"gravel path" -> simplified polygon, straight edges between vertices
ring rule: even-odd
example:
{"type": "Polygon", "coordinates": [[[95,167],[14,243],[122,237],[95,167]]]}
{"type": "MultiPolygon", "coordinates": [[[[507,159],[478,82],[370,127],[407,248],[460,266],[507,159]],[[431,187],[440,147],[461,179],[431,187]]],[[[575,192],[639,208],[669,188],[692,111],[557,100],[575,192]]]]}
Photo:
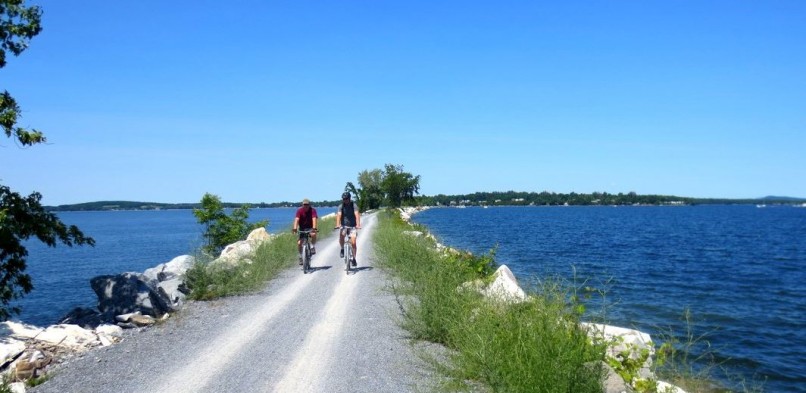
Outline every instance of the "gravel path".
{"type": "MultiPolygon", "coordinates": [[[[319,241],[312,264],[317,270],[305,276],[299,268],[288,269],[259,293],[207,302],[191,302],[183,310],[161,325],[146,329],[126,331],[123,342],[70,358],[52,372],[53,377],[30,392],[295,392],[423,392],[432,390],[434,378],[418,355],[418,347],[412,345],[398,325],[400,312],[393,296],[384,290],[388,277],[379,269],[373,268],[371,234],[376,223],[375,214],[362,216],[363,229],[359,233],[358,258],[359,270],[347,276],[338,257],[338,240],[335,235],[319,241]]],[[[434,352],[440,349],[428,346],[424,350],[434,352]]]]}

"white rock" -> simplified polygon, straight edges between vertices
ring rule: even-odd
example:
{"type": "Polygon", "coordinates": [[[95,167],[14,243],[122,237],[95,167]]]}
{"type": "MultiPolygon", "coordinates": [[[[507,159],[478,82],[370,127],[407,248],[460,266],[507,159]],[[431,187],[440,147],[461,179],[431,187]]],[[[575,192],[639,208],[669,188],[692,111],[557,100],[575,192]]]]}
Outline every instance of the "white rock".
{"type": "Polygon", "coordinates": [[[239,241],[225,247],[222,251],[218,259],[215,260],[215,263],[223,263],[229,265],[234,265],[240,262],[241,260],[246,259],[254,253],[255,248],[251,242],[247,241],[239,241]]]}
{"type": "Polygon", "coordinates": [[[487,297],[508,302],[521,302],[527,299],[526,293],[520,287],[514,275],[506,265],[501,265],[494,274],[494,280],[488,287],[483,290],[483,294],[487,297]]]}
{"type": "Polygon", "coordinates": [[[164,273],[163,276],[169,278],[177,277],[183,275],[186,271],[192,267],[195,262],[195,257],[188,255],[182,255],[172,259],[172,260],[166,263],[160,264],[152,268],[145,270],[143,274],[145,276],[150,280],[159,281],[160,273],[164,273]]]}
{"type": "Polygon", "coordinates": [[[122,337],[123,333],[123,329],[119,326],[108,324],[103,324],[95,328],[94,332],[99,335],[103,334],[109,337],[113,337],[118,338],[122,337]]]}
{"type": "Polygon", "coordinates": [[[4,364],[8,361],[16,357],[20,354],[26,349],[26,345],[23,341],[9,337],[3,337],[0,341],[0,364],[4,364]]]}
{"type": "Polygon", "coordinates": [[[112,339],[104,334],[98,334],[97,337],[101,345],[101,346],[106,347],[110,346],[114,343],[112,339]]]}
{"type": "Polygon", "coordinates": [[[593,338],[604,338],[607,342],[620,337],[623,343],[636,345],[651,346],[651,336],[648,334],[637,330],[608,325],[582,322],[580,325],[586,328],[589,334],[593,338]]]}
{"type": "Polygon", "coordinates": [[[25,382],[14,382],[10,384],[9,385],[10,391],[13,393],[25,393],[26,391],[25,382]]]}
{"type": "Polygon", "coordinates": [[[67,324],[51,325],[34,338],[37,340],[42,341],[55,345],[65,347],[76,350],[86,349],[92,346],[99,344],[97,337],[92,331],[83,328],[77,325],[67,324]]]}
{"type": "Polygon", "coordinates": [[[1,323],[0,324],[0,337],[5,337],[7,336],[25,339],[34,337],[44,330],[43,328],[37,326],[11,321],[6,321],[1,323]]]}
{"type": "Polygon", "coordinates": [[[248,235],[246,240],[254,243],[258,243],[272,239],[271,237],[264,227],[263,227],[252,230],[248,235]]]}
{"type": "Polygon", "coordinates": [[[666,382],[662,381],[657,381],[657,391],[660,393],[687,393],[687,392],[680,388],[676,386],[666,382]]]}

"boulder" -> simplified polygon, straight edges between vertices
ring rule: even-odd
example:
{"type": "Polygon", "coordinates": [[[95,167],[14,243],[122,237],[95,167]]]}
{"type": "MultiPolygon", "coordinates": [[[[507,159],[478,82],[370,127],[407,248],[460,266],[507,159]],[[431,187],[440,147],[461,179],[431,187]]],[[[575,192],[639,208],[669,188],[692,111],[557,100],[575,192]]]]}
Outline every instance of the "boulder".
{"type": "Polygon", "coordinates": [[[10,362],[15,359],[26,350],[26,345],[24,341],[15,338],[9,337],[2,337],[0,340],[0,365],[4,365],[10,362]]]}
{"type": "Polygon", "coordinates": [[[195,257],[188,255],[183,255],[177,257],[166,263],[160,264],[152,268],[145,270],[143,274],[145,276],[150,280],[161,282],[183,276],[187,270],[191,268],[195,262],[195,257]]]}
{"type": "Polygon", "coordinates": [[[99,300],[99,309],[101,313],[115,315],[124,314],[138,311],[144,314],[158,317],[173,310],[171,300],[155,289],[158,282],[148,279],[145,275],[131,272],[122,274],[97,276],[91,280],[91,285],[99,300]]]}
{"type": "Polygon", "coordinates": [[[72,324],[80,326],[86,329],[93,329],[109,319],[109,316],[106,316],[98,311],[97,309],[93,309],[81,307],[77,307],[58,320],[58,324],[72,324]]]}
{"type": "Polygon", "coordinates": [[[105,324],[99,326],[95,328],[94,332],[97,336],[102,346],[106,347],[112,344],[121,340],[123,331],[121,327],[115,325],[105,324]]]}
{"type": "Polygon", "coordinates": [[[185,283],[184,278],[180,277],[177,277],[170,280],[162,281],[157,284],[157,291],[170,302],[172,308],[175,309],[183,304],[188,294],[190,294],[190,290],[185,283]]]}
{"type": "Polygon", "coordinates": [[[97,337],[92,330],[88,330],[76,325],[66,324],[58,324],[49,326],[33,338],[38,341],[54,345],[68,348],[72,350],[79,351],[85,350],[100,344],[97,337]]]}
{"type": "Polygon", "coordinates": [[[488,285],[484,286],[481,280],[463,284],[463,288],[468,289],[473,289],[479,292],[487,298],[491,300],[507,303],[517,303],[527,300],[527,295],[520,287],[514,275],[506,265],[501,265],[496,271],[493,276],[493,281],[488,285]]]}
{"type": "Polygon", "coordinates": [[[252,230],[248,235],[246,240],[258,244],[261,242],[266,241],[271,239],[271,235],[268,233],[264,227],[263,227],[252,230]]]}
{"type": "Polygon", "coordinates": [[[244,240],[236,242],[225,247],[218,258],[211,263],[222,264],[225,266],[235,266],[243,260],[248,261],[253,254],[256,248],[252,242],[244,240]]]}
{"type": "MultiPolygon", "coordinates": [[[[129,328],[150,326],[156,323],[157,321],[155,318],[149,315],[144,315],[138,311],[133,313],[123,314],[115,317],[118,322],[118,327],[129,328]]],[[[165,314],[166,316],[169,314],[165,314]]]]}

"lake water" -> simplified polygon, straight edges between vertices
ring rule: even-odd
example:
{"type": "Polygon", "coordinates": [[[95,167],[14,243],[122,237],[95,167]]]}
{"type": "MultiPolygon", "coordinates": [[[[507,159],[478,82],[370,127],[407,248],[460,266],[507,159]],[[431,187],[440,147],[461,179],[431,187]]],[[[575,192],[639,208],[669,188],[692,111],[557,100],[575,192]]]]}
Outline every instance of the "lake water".
{"type": "MultiPolygon", "coordinates": [[[[69,225],[77,225],[85,235],[93,237],[96,242],[95,247],[69,247],[62,245],[50,248],[37,241],[26,242],[29,253],[26,272],[31,276],[35,288],[32,292],[11,304],[22,307],[22,313],[14,319],[41,326],[51,325],[75,307],[97,307],[97,297],[88,283],[94,276],[127,272],[140,272],[181,255],[192,255],[201,247],[204,227],[198,223],[190,210],[161,210],[157,211],[105,211],[59,212],[60,220],[69,225]]],[[[270,220],[267,230],[271,233],[290,229],[297,208],[268,208],[264,209],[250,209],[248,222],[270,220]]],[[[334,212],[336,208],[316,208],[320,216],[334,212]]]]}
{"type": "MultiPolygon", "coordinates": [[[[705,205],[672,207],[544,207],[436,208],[415,214],[412,221],[425,225],[443,244],[480,254],[496,247],[496,261],[509,267],[522,284],[547,276],[558,276],[585,285],[607,290],[607,300],[611,305],[606,314],[608,323],[646,331],[659,340],[659,332],[685,333],[687,324],[681,318],[684,310],[690,309],[695,336],[706,334],[718,361],[747,379],[767,379],[763,389],[768,392],[806,392],[806,208],[775,206],[760,208],[750,205],[724,206],[705,205]]],[[[591,304],[589,309],[597,308],[600,304],[591,304]]]]}

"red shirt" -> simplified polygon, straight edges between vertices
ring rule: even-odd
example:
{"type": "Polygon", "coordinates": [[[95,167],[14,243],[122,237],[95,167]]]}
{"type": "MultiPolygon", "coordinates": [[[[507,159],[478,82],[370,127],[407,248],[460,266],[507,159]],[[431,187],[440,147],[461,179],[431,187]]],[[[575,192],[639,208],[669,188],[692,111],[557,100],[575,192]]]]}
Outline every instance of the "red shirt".
{"type": "Polygon", "coordinates": [[[300,207],[296,212],[295,218],[299,218],[299,229],[304,230],[311,229],[313,226],[313,218],[318,218],[318,216],[315,208],[311,207],[307,209],[304,207],[300,207]]]}

